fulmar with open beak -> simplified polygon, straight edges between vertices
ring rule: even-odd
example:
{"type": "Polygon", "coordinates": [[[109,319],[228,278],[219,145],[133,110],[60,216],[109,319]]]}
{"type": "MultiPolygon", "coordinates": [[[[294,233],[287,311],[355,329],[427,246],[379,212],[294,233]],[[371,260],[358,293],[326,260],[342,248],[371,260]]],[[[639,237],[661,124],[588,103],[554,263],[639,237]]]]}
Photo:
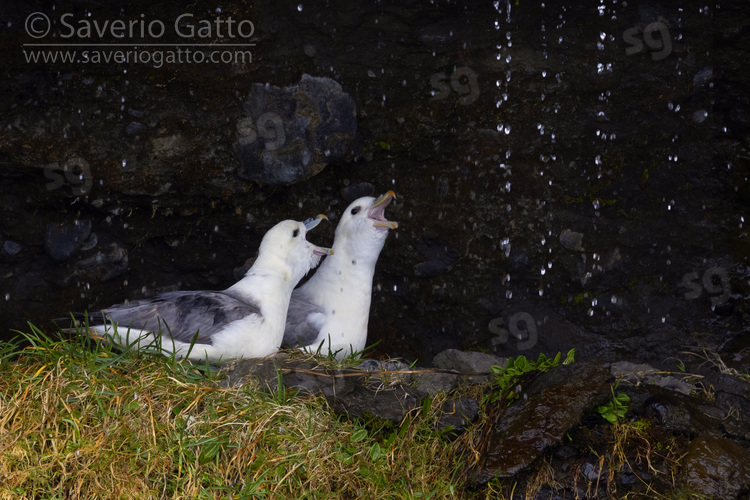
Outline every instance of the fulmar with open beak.
{"type": "Polygon", "coordinates": [[[362,197],[351,203],[344,212],[337,226],[332,247],[334,254],[325,259],[313,276],[303,285],[293,291],[284,336],[284,345],[298,346],[306,350],[326,355],[333,354],[339,359],[361,352],[366,346],[373,277],[377,260],[386,240],[389,229],[396,229],[399,224],[385,219],[384,210],[396,196],[392,190],[379,197],[362,197]]]}

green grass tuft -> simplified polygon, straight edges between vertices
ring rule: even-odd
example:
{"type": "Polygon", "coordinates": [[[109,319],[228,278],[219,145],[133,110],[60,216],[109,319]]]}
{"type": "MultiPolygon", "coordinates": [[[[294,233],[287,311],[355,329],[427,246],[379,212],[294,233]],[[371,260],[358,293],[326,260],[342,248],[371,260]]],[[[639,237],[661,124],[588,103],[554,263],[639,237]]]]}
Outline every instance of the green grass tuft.
{"type": "Polygon", "coordinates": [[[218,386],[218,375],[158,353],[116,348],[80,335],[68,340],[53,340],[31,324],[29,333],[20,333],[21,344],[0,343],[0,498],[405,498],[449,498],[465,496],[457,478],[462,467],[460,440],[452,441],[442,438],[432,425],[439,398],[399,425],[376,421],[355,421],[334,415],[322,397],[296,396],[282,390],[271,396],[252,386],[228,389],[218,386]]]}

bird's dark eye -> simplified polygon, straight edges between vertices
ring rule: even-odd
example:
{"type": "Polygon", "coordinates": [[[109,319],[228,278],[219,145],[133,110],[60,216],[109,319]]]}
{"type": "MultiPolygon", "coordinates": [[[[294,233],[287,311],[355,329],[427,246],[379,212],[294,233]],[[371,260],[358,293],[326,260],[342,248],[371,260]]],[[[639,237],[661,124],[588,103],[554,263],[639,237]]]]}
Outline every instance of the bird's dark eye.
{"type": "Polygon", "coordinates": [[[353,215],[355,215],[360,212],[360,207],[354,207],[351,211],[350,213],[353,215]]]}
{"type": "Polygon", "coordinates": [[[295,229],[293,232],[293,237],[296,238],[299,234],[299,229],[295,229]]]}

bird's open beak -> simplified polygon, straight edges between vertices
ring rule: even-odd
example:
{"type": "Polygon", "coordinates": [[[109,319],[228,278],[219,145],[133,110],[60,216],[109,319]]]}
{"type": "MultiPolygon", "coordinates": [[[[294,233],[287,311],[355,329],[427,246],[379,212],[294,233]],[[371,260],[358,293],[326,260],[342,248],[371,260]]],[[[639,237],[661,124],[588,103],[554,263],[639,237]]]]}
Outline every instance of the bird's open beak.
{"type": "MultiPolygon", "coordinates": [[[[314,228],[319,225],[322,220],[328,220],[327,216],[323,214],[319,214],[314,218],[307,219],[304,223],[306,230],[308,231],[314,228]]],[[[330,248],[320,247],[311,243],[310,243],[313,247],[313,254],[324,256],[325,255],[333,255],[334,253],[333,249],[330,248]]]]}
{"type": "Polygon", "coordinates": [[[368,217],[374,221],[375,227],[390,229],[394,229],[398,228],[398,223],[394,221],[388,221],[384,215],[384,210],[396,196],[394,191],[390,190],[375,200],[375,201],[370,207],[368,211],[368,217]]]}

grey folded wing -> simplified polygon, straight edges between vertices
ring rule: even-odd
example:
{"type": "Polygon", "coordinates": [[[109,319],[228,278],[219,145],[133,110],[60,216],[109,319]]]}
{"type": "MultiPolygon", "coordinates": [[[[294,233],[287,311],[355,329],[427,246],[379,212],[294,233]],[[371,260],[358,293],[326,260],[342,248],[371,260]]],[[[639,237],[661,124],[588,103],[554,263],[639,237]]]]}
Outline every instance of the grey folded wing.
{"type": "Polygon", "coordinates": [[[304,294],[300,293],[297,288],[292,294],[290,304],[288,310],[283,342],[284,347],[308,346],[313,343],[317,338],[321,325],[312,318],[321,318],[324,314],[324,309],[310,301],[304,294]]]}
{"type": "MultiPolygon", "coordinates": [[[[256,304],[247,302],[225,292],[215,291],[177,291],[160,294],[156,297],[113,306],[103,311],[108,323],[116,323],[120,332],[125,328],[155,332],[182,342],[191,343],[211,344],[211,337],[230,323],[254,314],[261,316],[260,308],[256,304]]],[[[101,313],[89,314],[90,325],[102,324],[104,320],[101,313]]]]}

